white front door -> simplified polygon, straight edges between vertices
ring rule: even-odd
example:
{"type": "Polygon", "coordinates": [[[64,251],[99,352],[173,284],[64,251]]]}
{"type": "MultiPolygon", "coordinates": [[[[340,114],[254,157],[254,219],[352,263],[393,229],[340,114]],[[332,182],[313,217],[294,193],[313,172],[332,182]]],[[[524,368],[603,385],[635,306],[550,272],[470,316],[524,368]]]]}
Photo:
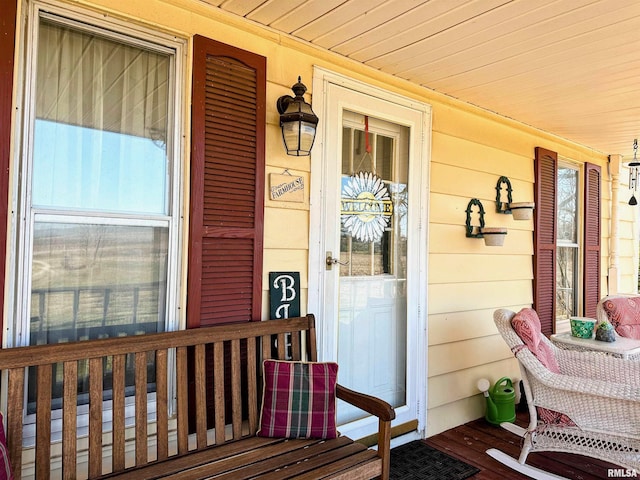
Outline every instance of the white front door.
{"type": "MultiPolygon", "coordinates": [[[[387,400],[396,410],[395,426],[418,421],[418,430],[424,430],[426,378],[426,291],[427,218],[429,111],[428,107],[391,94],[360,85],[319,69],[314,80],[314,109],[321,119],[320,146],[313,154],[312,167],[314,178],[312,183],[311,238],[310,257],[309,311],[318,316],[320,352],[322,360],[336,360],[339,365],[339,381],[342,385],[387,400]],[[314,184],[315,178],[321,174],[323,178],[314,184]]],[[[341,402],[338,406],[338,422],[341,432],[357,438],[377,430],[377,422],[366,414],[341,402]]]]}

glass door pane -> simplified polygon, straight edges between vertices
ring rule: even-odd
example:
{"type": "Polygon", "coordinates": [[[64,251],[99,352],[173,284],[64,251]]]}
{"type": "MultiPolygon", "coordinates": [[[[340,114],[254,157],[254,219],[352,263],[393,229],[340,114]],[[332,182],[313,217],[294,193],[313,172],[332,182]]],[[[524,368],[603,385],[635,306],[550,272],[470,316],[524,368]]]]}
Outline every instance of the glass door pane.
{"type": "MultiPolygon", "coordinates": [[[[406,404],[406,360],[407,354],[406,331],[406,299],[408,128],[350,112],[344,112],[342,153],[339,303],[338,356],[340,382],[346,386],[382,398],[397,408],[406,404]]],[[[361,411],[341,404],[338,413],[339,425],[367,415],[361,411]]]]}

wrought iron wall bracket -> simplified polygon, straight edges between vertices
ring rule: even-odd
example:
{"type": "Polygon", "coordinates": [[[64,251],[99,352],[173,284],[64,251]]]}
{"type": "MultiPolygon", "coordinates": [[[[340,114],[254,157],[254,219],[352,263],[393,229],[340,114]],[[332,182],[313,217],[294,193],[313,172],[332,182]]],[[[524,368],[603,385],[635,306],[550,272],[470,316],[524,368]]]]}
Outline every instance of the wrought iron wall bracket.
{"type": "Polygon", "coordinates": [[[483,238],[482,229],[485,226],[484,215],[485,212],[482,204],[479,199],[474,198],[469,201],[466,211],[466,237],[473,238],[483,238]],[[471,216],[473,209],[473,205],[478,207],[479,222],[479,226],[472,226],[471,216]]]}
{"type": "Polygon", "coordinates": [[[512,187],[509,179],[505,176],[501,176],[498,181],[496,187],[496,209],[497,213],[512,214],[509,206],[512,202],[512,187]],[[502,185],[506,183],[507,195],[507,203],[502,202],[502,185]]]}

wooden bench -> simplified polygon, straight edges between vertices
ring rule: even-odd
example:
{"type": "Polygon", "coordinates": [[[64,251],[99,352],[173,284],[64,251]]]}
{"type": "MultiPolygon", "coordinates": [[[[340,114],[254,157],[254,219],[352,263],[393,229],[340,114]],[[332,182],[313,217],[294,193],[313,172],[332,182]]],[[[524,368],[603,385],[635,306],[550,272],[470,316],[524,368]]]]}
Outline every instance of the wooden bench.
{"type": "Polygon", "coordinates": [[[338,385],[337,397],[377,417],[379,426],[377,451],[342,436],[332,440],[278,439],[257,437],[262,391],[262,360],[267,358],[316,361],[317,355],[314,316],[298,318],[222,325],[192,330],[0,350],[0,368],[5,374],[2,387],[7,391],[6,427],[10,457],[16,478],[33,474],[37,479],[58,478],[206,478],[219,474],[220,478],[309,479],[332,478],[354,479],[389,478],[390,424],[395,415],[391,406],[382,400],[355,392],[338,385]],[[78,385],[86,380],[85,370],[88,374],[88,391],[78,393],[78,385]],[[26,400],[27,383],[36,391],[26,400]],[[34,459],[23,461],[23,454],[34,459]],[[31,471],[30,463],[35,464],[35,472],[31,471]]]}

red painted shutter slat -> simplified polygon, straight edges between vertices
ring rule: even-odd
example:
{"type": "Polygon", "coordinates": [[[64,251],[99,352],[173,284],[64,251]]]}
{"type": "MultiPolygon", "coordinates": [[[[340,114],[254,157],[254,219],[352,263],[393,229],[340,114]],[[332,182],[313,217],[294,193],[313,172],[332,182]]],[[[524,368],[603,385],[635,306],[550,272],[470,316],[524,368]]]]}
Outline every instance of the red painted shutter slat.
{"type": "Polygon", "coordinates": [[[600,297],[601,247],[601,212],[600,208],[601,186],[601,170],[599,166],[588,163],[585,166],[585,197],[584,222],[584,316],[596,318],[596,307],[600,297]]]}
{"type": "Polygon", "coordinates": [[[557,167],[557,153],[537,146],[535,152],[535,184],[534,199],[536,207],[534,211],[534,275],[533,286],[534,300],[533,307],[539,315],[542,327],[542,332],[548,335],[553,333],[555,323],[556,281],[556,189],[557,167]]]}
{"type": "Polygon", "coordinates": [[[187,324],[191,328],[219,323],[261,320],[261,313],[264,183],[264,149],[266,81],[266,58],[199,36],[194,36],[194,53],[192,107],[191,212],[190,225],[187,324]]]}

